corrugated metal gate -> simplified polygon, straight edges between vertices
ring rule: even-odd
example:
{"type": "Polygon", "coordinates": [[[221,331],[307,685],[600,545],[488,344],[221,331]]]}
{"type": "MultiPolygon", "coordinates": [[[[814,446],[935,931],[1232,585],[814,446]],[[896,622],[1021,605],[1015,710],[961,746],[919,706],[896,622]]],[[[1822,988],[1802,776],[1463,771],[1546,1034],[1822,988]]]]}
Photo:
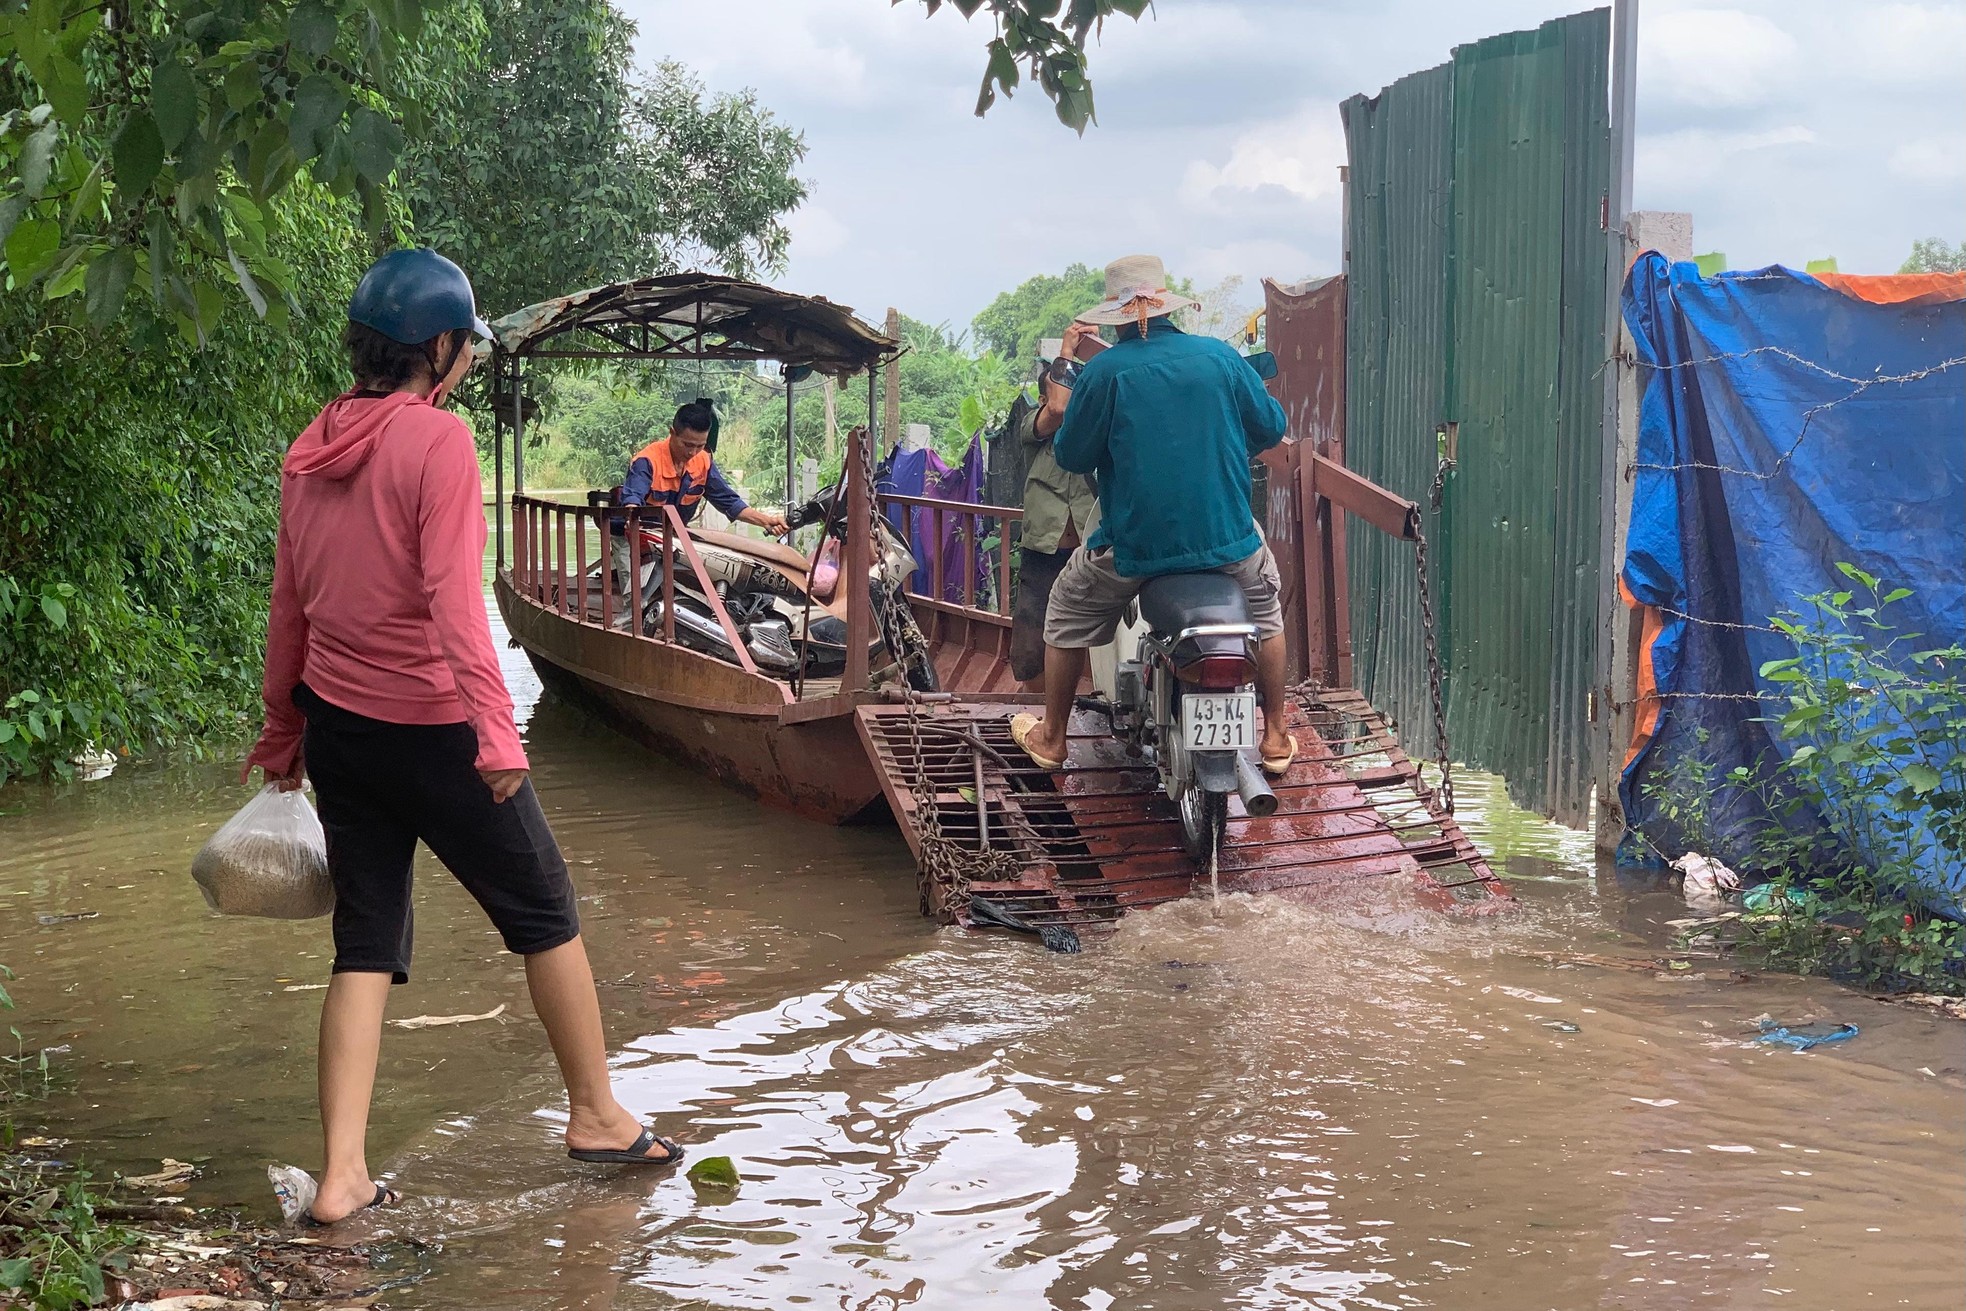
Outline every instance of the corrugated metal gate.
{"type": "MultiPolygon", "coordinates": [[[[1572,824],[1587,824],[1592,776],[1590,721],[1598,605],[1600,462],[1607,203],[1611,162],[1607,91],[1611,11],[1596,10],[1456,48],[1451,63],[1406,77],[1372,98],[1356,97],[1341,106],[1349,145],[1346,463],[1366,477],[1427,506],[1439,456],[1455,456],[1438,514],[1428,507],[1450,728],[1457,760],[1503,775],[1519,803],[1572,824]]],[[[1429,709],[1412,548],[1371,533],[1351,541],[1350,570],[1357,685],[1410,736],[1425,730],[1429,709]]]]}

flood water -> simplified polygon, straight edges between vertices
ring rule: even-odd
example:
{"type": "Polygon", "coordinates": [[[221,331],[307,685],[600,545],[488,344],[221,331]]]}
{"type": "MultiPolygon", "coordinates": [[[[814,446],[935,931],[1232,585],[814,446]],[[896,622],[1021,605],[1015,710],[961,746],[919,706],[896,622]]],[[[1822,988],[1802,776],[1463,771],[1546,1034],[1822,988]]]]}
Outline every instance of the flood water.
{"type": "MultiPolygon", "coordinates": [[[[1342,901],[1232,900],[1219,921],[1197,902],[1137,915],[1079,956],[1049,955],[1030,940],[939,930],[918,917],[911,859],[892,828],[833,830],[759,810],[652,757],[550,698],[509,651],[540,792],[577,878],[625,1101],[700,1155],[730,1155],[745,1180],[735,1194],[699,1194],[681,1177],[579,1168],[559,1155],[557,1082],[513,957],[435,864],[420,866],[414,979],[393,994],[391,1017],[507,1012],[469,1025],[386,1033],[370,1154],[409,1198],[360,1234],[421,1238],[423,1279],[386,1294],[390,1307],[427,1309],[1126,1308],[1959,1308],[1966,1296],[1966,1028],[1809,980],[1563,964],[1555,955],[1643,958],[1684,906],[1594,868],[1589,841],[1514,813],[1478,780],[1458,789],[1478,839],[1513,880],[1521,910],[1486,922],[1444,918],[1377,893],[1342,901]],[[1762,1013],[1857,1022],[1858,1039],[1803,1055],[1746,1044],[1747,1020],[1762,1013]]],[[[225,767],[130,767],[101,782],[0,793],[0,941],[27,1049],[52,1048],[58,1083],[31,1113],[95,1164],[141,1173],[166,1156],[202,1160],[189,1200],[273,1213],[266,1163],[319,1164],[312,1091],[314,1025],[331,952],[325,924],[224,920],[208,912],[185,870],[197,845],[243,798],[225,767]]]]}

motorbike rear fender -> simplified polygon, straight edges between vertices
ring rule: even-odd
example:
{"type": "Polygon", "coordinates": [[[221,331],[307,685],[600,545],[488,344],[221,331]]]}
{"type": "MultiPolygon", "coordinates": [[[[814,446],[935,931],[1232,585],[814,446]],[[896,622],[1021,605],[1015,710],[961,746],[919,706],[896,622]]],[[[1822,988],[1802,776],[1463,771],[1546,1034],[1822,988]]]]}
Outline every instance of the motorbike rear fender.
{"type": "Polygon", "coordinates": [[[1229,794],[1237,791],[1235,760],[1236,753],[1232,751],[1202,751],[1189,754],[1197,784],[1208,792],[1229,794]]]}

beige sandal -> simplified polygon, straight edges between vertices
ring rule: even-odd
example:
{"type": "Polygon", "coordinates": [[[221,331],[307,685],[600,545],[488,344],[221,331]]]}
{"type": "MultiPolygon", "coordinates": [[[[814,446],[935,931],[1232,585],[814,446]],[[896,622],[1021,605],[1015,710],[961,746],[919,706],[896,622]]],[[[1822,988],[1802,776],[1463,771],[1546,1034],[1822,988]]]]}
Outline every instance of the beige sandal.
{"type": "Polygon", "coordinates": [[[1289,735],[1290,753],[1281,757],[1265,756],[1260,760],[1263,772],[1274,777],[1287,773],[1296,758],[1298,747],[1294,735],[1289,735]]]}
{"type": "Polygon", "coordinates": [[[1039,768],[1056,772],[1064,767],[1064,760],[1042,757],[1029,747],[1026,740],[1040,722],[1039,717],[1026,712],[1014,715],[1010,722],[1010,729],[1013,740],[1039,768]]]}

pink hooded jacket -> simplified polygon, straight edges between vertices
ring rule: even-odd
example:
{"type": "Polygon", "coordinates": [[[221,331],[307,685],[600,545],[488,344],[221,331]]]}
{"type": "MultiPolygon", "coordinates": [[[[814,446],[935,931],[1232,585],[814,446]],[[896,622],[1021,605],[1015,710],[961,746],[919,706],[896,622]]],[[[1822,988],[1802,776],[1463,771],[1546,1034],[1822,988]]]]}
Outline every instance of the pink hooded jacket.
{"type": "Polygon", "coordinates": [[[410,392],[380,396],[345,395],[331,402],[290,447],[283,466],[280,517],[263,686],[265,727],[247,762],[283,776],[294,766],[304,722],[291,694],[302,680],[331,705],[398,725],[469,722],[477,737],[480,770],[527,769],[484,607],[481,572],[486,530],[473,436],[460,420],[410,392]]]}

